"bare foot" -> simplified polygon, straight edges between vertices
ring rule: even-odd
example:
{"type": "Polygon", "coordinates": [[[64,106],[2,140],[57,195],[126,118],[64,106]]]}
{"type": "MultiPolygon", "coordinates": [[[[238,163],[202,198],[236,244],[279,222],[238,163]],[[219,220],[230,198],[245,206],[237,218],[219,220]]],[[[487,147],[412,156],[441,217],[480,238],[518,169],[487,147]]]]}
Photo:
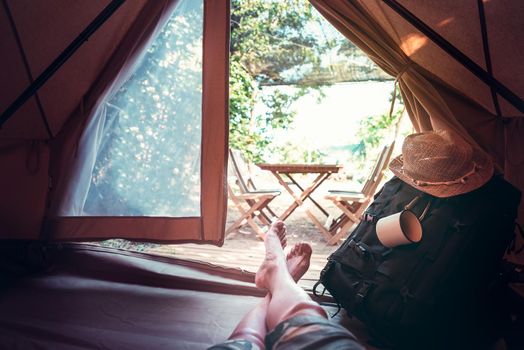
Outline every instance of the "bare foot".
{"type": "Polygon", "coordinates": [[[289,274],[297,282],[309,268],[310,260],[312,249],[310,245],[306,243],[296,244],[285,258],[283,248],[287,242],[285,237],[286,231],[285,225],[280,221],[276,221],[270,228],[264,237],[266,249],[266,254],[265,259],[258,271],[255,278],[255,282],[258,287],[269,289],[274,285],[274,278],[289,278],[289,274]]]}
{"type": "Polygon", "coordinates": [[[283,243],[280,238],[285,238],[285,224],[281,221],[277,221],[271,225],[270,229],[267,232],[264,237],[264,241],[266,253],[264,260],[258,270],[255,277],[255,283],[259,288],[270,289],[270,286],[274,286],[274,280],[277,275],[284,276],[283,272],[289,274],[287,271],[286,260],[283,249],[283,243]]]}
{"type": "MultiPolygon", "coordinates": [[[[286,255],[286,262],[287,268],[293,279],[296,283],[305,273],[309,268],[312,249],[308,243],[299,243],[294,245],[290,252],[286,255]]],[[[272,224],[269,230],[273,230],[277,235],[281,243],[282,248],[286,248],[287,240],[286,236],[287,232],[285,224],[279,220],[272,224]]]]}
{"type": "MultiPolygon", "coordinates": [[[[286,263],[288,271],[291,275],[294,281],[297,282],[305,273],[309,269],[312,250],[311,246],[307,243],[299,243],[294,245],[290,252],[286,255],[286,263]]],[[[286,236],[287,230],[285,225],[281,220],[274,222],[269,229],[276,233],[281,243],[282,248],[286,248],[287,240],[286,236]]],[[[264,240],[265,236],[263,236],[264,240]]]]}
{"type": "Polygon", "coordinates": [[[287,268],[293,279],[296,283],[306,273],[309,268],[312,251],[311,246],[307,243],[296,243],[286,257],[286,262],[287,268]]]}
{"type": "Polygon", "coordinates": [[[265,241],[267,235],[270,231],[274,232],[277,236],[281,243],[282,248],[286,248],[287,240],[286,235],[287,231],[286,227],[283,221],[279,220],[274,222],[273,222],[268,230],[261,238],[265,241]]]}

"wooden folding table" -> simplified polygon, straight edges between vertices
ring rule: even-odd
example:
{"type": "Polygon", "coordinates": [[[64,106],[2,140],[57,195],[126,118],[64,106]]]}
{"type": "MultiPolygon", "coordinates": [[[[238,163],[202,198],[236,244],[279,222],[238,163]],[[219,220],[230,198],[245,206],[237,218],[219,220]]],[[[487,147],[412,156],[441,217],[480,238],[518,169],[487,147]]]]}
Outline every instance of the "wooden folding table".
{"type": "MultiPolygon", "coordinates": [[[[327,217],[329,216],[328,212],[316,201],[311,197],[312,193],[332,174],[337,173],[343,166],[330,164],[329,165],[321,164],[271,164],[263,163],[256,165],[261,169],[270,171],[276,177],[279,182],[293,198],[294,202],[279,216],[279,220],[284,220],[308,199],[327,217]],[[301,185],[294,176],[297,174],[318,174],[312,182],[306,186],[301,185]],[[290,187],[290,183],[296,186],[298,190],[294,190],[290,187]],[[283,176],[285,176],[291,183],[284,181],[283,176]]],[[[319,221],[307,207],[305,211],[309,218],[317,225],[319,221]]]]}

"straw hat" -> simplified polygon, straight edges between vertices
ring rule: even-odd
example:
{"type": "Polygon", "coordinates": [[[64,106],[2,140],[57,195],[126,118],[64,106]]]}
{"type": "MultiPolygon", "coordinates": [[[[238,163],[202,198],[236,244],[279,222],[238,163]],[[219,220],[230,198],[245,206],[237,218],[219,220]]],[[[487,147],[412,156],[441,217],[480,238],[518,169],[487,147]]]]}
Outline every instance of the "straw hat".
{"type": "Polygon", "coordinates": [[[469,192],[480,187],[488,181],[492,176],[494,169],[490,156],[480,149],[471,145],[454,133],[444,130],[409,134],[404,141],[402,148],[402,154],[391,161],[389,167],[394,174],[408,184],[422,191],[437,197],[449,197],[469,192]]]}

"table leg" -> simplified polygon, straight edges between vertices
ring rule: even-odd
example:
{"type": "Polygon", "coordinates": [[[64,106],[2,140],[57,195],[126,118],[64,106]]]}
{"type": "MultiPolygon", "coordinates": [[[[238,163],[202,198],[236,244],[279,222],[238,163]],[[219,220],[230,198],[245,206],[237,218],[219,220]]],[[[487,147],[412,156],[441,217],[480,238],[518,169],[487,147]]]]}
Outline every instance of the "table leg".
{"type": "Polygon", "coordinates": [[[307,215],[320,232],[323,236],[327,243],[331,241],[333,237],[330,233],[315,216],[309,209],[306,209],[306,213],[307,215]]]}
{"type": "Polygon", "coordinates": [[[321,173],[315,180],[312,184],[308,189],[304,190],[297,181],[288,174],[286,174],[289,179],[302,191],[302,196],[300,197],[304,202],[306,198],[309,198],[322,213],[327,217],[329,216],[329,213],[317,202],[312,198],[311,194],[332,174],[330,173],[321,173]]]}
{"type": "MultiPolygon", "coordinates": [[[[311,196],[314,190],[316,190],[332,173],[320,173],[311,184],[310,186],[304,189],[289,173],[282,173],[288,177],[291,181],[294,184],[301,190],[301,194],[299,195],[294,191],[290,187],[282,178],[281,173],[274,170],[273,174],[279,182],[294,199],[294,203],[291,204],[282,215],[278,216],[280,220],[284,220],[292,214],[299,206],[303,205],[304,201],[308,198],[314,202],[315,204],[322,212],[327,218],[328,214],[327,211],[320,206],[311,196]]],[[[312,214],[308,212],[308,216],[311,216],[312,214]]]]}
{"type": "Polygon", "coordinates": [[[283,221],[289,217],[289,216],[298,206],[302,204],[302,201],[289,186],[282,178],[278,172],[274,171],[272,171],[273,175],[276,177],[279,182],[293,198],[294,202],[288,207],[284,213],[279,216],[279,219],[283,221]]]}

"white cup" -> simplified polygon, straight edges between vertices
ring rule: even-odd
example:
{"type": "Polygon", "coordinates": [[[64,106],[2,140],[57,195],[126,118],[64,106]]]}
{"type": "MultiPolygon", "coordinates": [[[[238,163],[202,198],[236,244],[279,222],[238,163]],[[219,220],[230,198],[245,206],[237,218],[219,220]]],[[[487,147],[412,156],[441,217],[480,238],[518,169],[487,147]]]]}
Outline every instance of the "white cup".
{"type": "Polygon", "coordinates": [[[380,219],[376,225],[376,233],[379,240],[383,246],[391,248],[401,245],[419,242],[422,237],[422,227],[418,217],[414,213],[409,210],[404,210],[400,212],[380,219]]]}

